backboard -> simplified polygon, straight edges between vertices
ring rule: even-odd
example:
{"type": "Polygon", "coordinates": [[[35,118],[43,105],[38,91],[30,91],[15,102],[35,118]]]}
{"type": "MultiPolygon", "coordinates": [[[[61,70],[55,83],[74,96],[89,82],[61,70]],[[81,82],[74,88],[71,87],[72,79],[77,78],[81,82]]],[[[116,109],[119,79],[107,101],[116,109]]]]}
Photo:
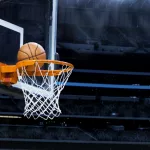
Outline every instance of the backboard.
{"type": "Polygon", "coordinates": [[[5,21],[1,19],[0,20],[0,62],[2,62],[8,64],[12,64],[16,63],[17,60],[15,59],[17,58],[16,55],[18,51],[18,50],[23,44],[23,40],[24,30],[23,28],[6,21],[5,21]]]}
{"type": "MultiPolygon", "coordinates": [[[[16,64],[17,60],[17,53],[20,47],[21,46],[23,45],[24,31],[25,30],[21,27],[11,23],[4,20],[0,19],[0,62],[2,62],[10,65],[16,64]]],[[[13,87],[8,89],[8,88],[2,85],[0,85],[0,93],[2,94],[14,96],[16,95],[18,98],[18,96],[23,98],[22,94],[20,93],[19,95],[15,93],[19,92],[18,89],[14,88],[13,87]]]]}

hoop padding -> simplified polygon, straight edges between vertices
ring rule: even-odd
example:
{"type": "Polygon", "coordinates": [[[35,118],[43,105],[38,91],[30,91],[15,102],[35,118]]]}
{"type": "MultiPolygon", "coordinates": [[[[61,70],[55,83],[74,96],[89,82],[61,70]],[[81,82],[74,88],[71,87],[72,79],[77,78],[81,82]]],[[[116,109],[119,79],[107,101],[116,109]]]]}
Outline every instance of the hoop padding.
{"type": "Polygon", "coordinates": [[[53,119],[54,117],[58,117],[61,113],[61,111],[59,105],[59,98],[60,94],[67,82],[70,75],[71,75],[73,68],[74,68],[72,64],[60,61],[50,60],[26,60],[28,61],[23,61],[19,62],[16,64],[17,68],[18,82],[20,83],[24,96],[25,101],[24,116],[28,117],[29,118],[33,117],[34,119],[41,118],[46,119],[44,120],[50,119],[48,118],[53,119]],[[43,70],[41,69],[39,64],[43,63],[42,64],[44,63],[47,69],[48,70],[43,70]],[[28,65],[29,67],[30,65],[34,66],[34,70],[29,72],[27,69],[28,65]],[[58,70],[54,70],[54,65],[58,65],[60,69],[58,70]]]}

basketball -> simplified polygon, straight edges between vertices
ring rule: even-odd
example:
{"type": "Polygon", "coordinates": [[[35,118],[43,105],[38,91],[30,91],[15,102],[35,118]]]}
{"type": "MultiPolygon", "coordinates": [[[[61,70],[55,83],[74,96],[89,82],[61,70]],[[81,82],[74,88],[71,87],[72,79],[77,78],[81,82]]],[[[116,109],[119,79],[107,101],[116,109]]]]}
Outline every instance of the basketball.
{"type": "MultiPolygon", "coordinates": [[[[19,50],[18,52],[17,59],[18,61],[27,60],[45,60],[46,58],[46,53],[43,47],[40,45],[36,43],[32,42],[28,43],[27,43],[22,46],[19,50]]],[[[28,65],[27,70],[31,71],[34,70],[34,66],[29,66],[28,65]]],[[[42,65],[44,64],[40,64],[40,67],[44,66],[42,65]]]]}

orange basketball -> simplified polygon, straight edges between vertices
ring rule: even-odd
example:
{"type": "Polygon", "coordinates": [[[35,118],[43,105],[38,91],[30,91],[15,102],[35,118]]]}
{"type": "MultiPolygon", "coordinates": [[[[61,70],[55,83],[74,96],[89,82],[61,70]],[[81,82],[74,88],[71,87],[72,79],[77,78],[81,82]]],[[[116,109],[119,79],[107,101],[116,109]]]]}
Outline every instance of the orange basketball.
{"type": "MultiPolygon", "coordinates": [[[[17,59],[18,61],[27,60],[45,60],[46,58],[46,53],[43,47],[40,45],[36,43],[32,42],[28,43],[27,43],[22,46],[19,50],[18,52],[17,59]]],[[[27,70],[31,71],[34,70],[34,66],[31,66],[27,67],[27,70]]],[[[44,64],[40,64],[40,67],[44,66],[42,65],[44,64]]]]}

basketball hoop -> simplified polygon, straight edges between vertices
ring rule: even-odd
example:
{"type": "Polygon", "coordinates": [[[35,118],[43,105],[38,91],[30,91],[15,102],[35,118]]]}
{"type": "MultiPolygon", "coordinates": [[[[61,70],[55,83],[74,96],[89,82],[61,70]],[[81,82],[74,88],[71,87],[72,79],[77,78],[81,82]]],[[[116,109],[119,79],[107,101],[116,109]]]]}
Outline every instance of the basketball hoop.
{"type": "MultiPolygon", "coordinates": [[[[18,82],[21,86],[23,93],[25,101],[24,116],[28,117],[29,118],[33,117],[34,119],[41,118],[46,119],[44,120],[50,119],[48,118],[53,119],[54,117],[58,117],[61,113],[61,111],[59,105],[59,97],[61,92],[64,88],[65,85],[68,80],[68,79],[71,74],[74,67],[72,64],[66,62],[54,60],[24,60],[26,61],[21,61],[16,64],[16,72],[13,77],[10,78],[14,79],[15,82],[17,76],[18,82]],[[28,71],[28,66],[34,66],[34,70],[30,71],[28,71]],[[54,65],[59,65],[57,66],[61,69],[55,70],[54,70],[54,65]],[[41,67],[40,69],[42,63],[42,65],[48,69],[44,70],[41,67]]],[[[9,72],[5,65],[3,74],[9,72]]],[[[14,67],[13,71],[15,71],[15,67],[13,66],[8,67],[10,68],[14,67]]],[[[3,80],[6,84],[6,80],[4,77],[3,80]]],[[[8,69],[11,70],[13,69],[8,69]]]]}
{"type": "Polygon", "coordinates": [[[71,74],[74,67],[72,64],[66,62],[54,60],[26,60],[18,62],[16,65],[8,65],[1,63],[0,64],[0,82],[8,86],[9,86],[18,82],[23,92],[24,97],[25,101],[24,114],[27,118],[29,118],[33,117],[34,119],[41,118],[46,119],[44,120],[50,119],[48,118],[53,119],[54,117],[58,117],[61,113],[61,111],[59,105],[59,98],[60,94],[67,82],[71,74]],[[42,69],[46,67],[46,70],[42,69]],[[43,68],[40,67],[43,66],[43,68]]]}

